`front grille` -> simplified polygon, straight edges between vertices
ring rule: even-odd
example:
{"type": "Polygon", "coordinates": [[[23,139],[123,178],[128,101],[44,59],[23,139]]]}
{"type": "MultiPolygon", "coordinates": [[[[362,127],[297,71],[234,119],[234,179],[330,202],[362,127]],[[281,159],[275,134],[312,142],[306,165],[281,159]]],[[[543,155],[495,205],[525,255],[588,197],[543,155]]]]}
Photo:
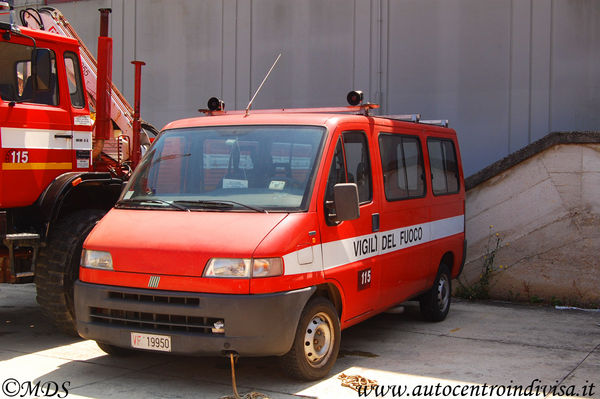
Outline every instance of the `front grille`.
{"type": "Polygon", "coordinates": [[[199,298],[194,297],[178,296],[151,295],[141,294],[126,293],[114,291],[109,291],[108,295],[110,299],[115,299],[135,302],[140,303],[162,303],[186,305],[194,306],[198,306],[200,302],[199,298]]]}
{"type": "Polygon", "coordinates": [[[163,314],[131,311],[94,307],[90,307],[90,317],[93,322],[112,325],[126,326],[168,331],[177,331],[207,334],[213,334],[212,330],[214,323],[222,319],[181,315],[163,314]]]}

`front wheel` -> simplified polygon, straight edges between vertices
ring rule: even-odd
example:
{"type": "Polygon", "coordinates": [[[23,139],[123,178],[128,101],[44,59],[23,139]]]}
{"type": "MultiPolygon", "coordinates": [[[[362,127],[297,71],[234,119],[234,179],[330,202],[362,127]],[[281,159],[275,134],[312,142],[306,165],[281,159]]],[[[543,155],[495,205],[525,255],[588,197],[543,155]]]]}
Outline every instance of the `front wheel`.
{"type": "Polygon", "coordinates": [[[322,297],[316,297],[308,302],[302,313],[291,350],[282,357],[283,367],[290,376],[295,378],[310,381],[320,379],[328,375],[338,356],[341,336],[339,318],[335,309],[331,302],[322,297]]]}
{"type": "Polygon", "coordinates": [[[440,267],[432,288],[426,293],[419,297],[421,313],[425,319],[436,322],[443,321],[449,312],[451,300],[451,283],[450,274],[447,266],[443,264],[440,267]]]}
{"type": "Polygon", "coordinates": [[[75,212],[68,215],[59,220],[49,234],[46,247],[42,248],[37,261],[35,282],[37,291],[37,301],[45,314],[62,331],[71,335],[76,335],[73,294],[74,282],[78,279],[81,254],[83,242],[98,220],[104,215],[105,211],[94,209],[88,209],[75,212]]]}

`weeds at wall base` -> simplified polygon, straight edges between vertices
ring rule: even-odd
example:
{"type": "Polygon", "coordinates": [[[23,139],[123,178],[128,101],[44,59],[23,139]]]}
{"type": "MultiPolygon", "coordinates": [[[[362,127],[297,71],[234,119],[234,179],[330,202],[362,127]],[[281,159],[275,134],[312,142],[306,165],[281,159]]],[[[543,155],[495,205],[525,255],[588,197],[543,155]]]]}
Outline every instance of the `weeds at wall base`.
{"type": "Polygon", "coordinates": [[[456,289],[454,295],[471,301],[476,300],[483,300],[490,299],[490,295],[489,292],[492,278],[494,274],[502,269],[502,265],[498,266],[494,264],[497,253],[502,246],[502,239],[498,233],[493,234],[493,225],[490,225],[489,230],[485,253],[483,257],[481,272],[478,280],[471,284],[466,284],[459,278],[457,281],[459,285],[456,289]]]}

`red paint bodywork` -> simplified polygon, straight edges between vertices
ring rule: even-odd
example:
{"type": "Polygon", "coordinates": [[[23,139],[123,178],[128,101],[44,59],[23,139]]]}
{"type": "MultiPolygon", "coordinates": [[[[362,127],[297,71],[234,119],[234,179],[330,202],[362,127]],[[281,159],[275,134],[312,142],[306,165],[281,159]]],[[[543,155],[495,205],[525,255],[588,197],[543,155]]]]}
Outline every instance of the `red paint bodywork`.
{"type": "MultiPolygon", "coordinates": [[[[92,126],[82,126],[74,124],[74,118],[80,116],[90,116],[87,99],[83,108],[76,108],[71,106],[64,57],[64,52],[70,52],[79,55],[79,43],[73,39],[37,30],[33,30],[22,27],[21,32],[34,38],[38,48],[48,48],[54,51],[56,58],[56,63],[59,92],[59,102],[58,106],[28,103],[18,103],[12,107],[7,101],[0,100],[0,132],[5,128],[38,129],[62,131],[68,131],[91,132],[92,126]]],[[[92,164],[87,168],[77,168],[76,152],[73,148],[65,149],[3,148],[0,135],[0,162],[5,162],[11,150],[29,151],[29,158],[28,163],[59,163],[72,165],[59,169],[46,169],[0,170],[0,208],[11,208],[27,206],[33,204],[48,185],[58,176],[69,171],[88,171],[92,169],[92,164]]],[[[31,40],[16,35],[12,35],[10,42],[29,46],[33,45],[31,40]]],[[[5,41],[1,36],[0,40],[5,41]]]]}
{"type": "Polygon", "coordinates": [[[169,123],[164,130],[202,126],[263,125],[275,124],[324,126],[328,131],[318,164],[308,211],[295,213],[207,212],[188,212],[160,210],[113,209],[94,229],[84,244],[84,248],[111,252],[115,271],[104,271],[81,268],[80,278],[83,282],[148,289],[148,278],[153,275],[161,275],[159,289],[210,293],[249,294],[281,292],[309,286],[328,285],[338,293],[341,304],[341,326],[345,328],[430,289],[444,254],[452,254],[451,275],[457,277],[463,258],[464,232],[402,250],[331,268],[322,268],[317,271],[266,278],[242,279],[202,278],[202,271],[210,257],[237,258],[280,257],[308,247],[372,233],[372,213],[380,213],[380,232],[452,217],[463,216],[465,195],[460,155],[454,129],[359,115],[319,114],[253,114],[248,116],[232,115],[193,118],[169,123]],[[378,141],[379,133],[406,133],[420,138],[424,158],[426,181],[431,182],[426,137],[441,137],[452,140],[456,148],[460,178],[460,191],[456,194],[434,197],[428,182],[426,195],[422,198],[389,202],[385,199],[378,141]],[[360,218],[333,226],[326,225],[324,214],[324,198],[328,174],[337,141],[341,133],[350,130],[364,131],[368,138],[373,180],[373,200],[360,207],[360,218]],[[368,289],[357,290],[357,271],[371,267],[372,280],[368,289]]]}

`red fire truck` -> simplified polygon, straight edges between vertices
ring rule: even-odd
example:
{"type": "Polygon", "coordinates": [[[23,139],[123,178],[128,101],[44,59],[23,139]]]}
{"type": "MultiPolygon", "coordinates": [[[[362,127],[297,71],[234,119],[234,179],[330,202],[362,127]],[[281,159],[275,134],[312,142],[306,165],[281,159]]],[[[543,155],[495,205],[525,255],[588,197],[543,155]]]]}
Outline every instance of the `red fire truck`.
{"type": "Polygon", "coordinates": [[[84,243],[80,279],[75,286],[77,329],[82,337],[95,340],[109,354],[135,349],[186,354],[237,354],[241,356],[281,356],[285,369],[293,376],[310,380],[325,377],[335,362],[340,344],[340,331],[407,300],[418,299],[425,318],[441,322],[449,312],[451,280],[460,274],[465,256],[464,214],[465,198],[462,168],[456,133],[442,121],[421,121],[418,116],[370,116],[369,111],[377,105],[357,103],[358,93],[348,95],[354,105],[340,108],[242,112],[208,111],[211,116],[180,120],[167,125],[127,184],[116,206],[96,225],[84,243]]]}
{"type": "MultiPolygon", "coordinates": [[[[150,143],[147,133],[140,133],[139,108],[134,111],[110,82],[111,40],[108,36],[108,10],[103,10],[98,64],[58,10],[46,8],[40,10],[28,9],[21,12],[21,26],[5,22],[0,23],[0,149],[1,153],[0,186],[0,282],[36,281],[37,299],[47,315],[64,331],[74,333],[73,284],[77,277],[83,240],[95,223],[113,206],[130,171],[134,166],[140,151],[128,151],[150,143]],[[91,118],[90,106],[96,111],[96,122],[91,118]]],[[[9,8],[6,3],[0,2],[0,7],[9,8]]]]}

